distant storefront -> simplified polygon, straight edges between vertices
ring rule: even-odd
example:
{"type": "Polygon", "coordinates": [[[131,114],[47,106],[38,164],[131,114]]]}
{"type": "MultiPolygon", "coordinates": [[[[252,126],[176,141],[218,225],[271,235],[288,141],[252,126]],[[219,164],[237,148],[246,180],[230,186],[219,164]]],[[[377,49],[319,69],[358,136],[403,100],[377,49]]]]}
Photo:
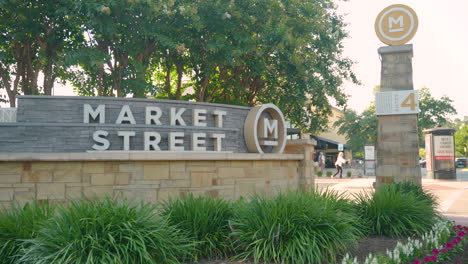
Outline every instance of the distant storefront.
{"type": "MultiPolygon", "coordinates": [[[[337,156],[340,151],[344,152],[345,159],[352,160],[352,152],[347,148],[346,143],[346,136],[338,134],[338,128],[335,128],[333,124],[341,117],[344,115],[343,111],[336,108],[332,108],[332,114],[329,119],[328,124],[329,129],[316,135],[310,135],[310,138],[317,140],[316,153],[316,159],[319,153],[323,152],[326,158],[326,168],[334,168],[334,164],[336,160],[337,156]]],[[[301,138],[301,133],[300,129],[294,128],[289,124],[287,132],[288,136],[288,139],[296,139],[301,138]]]]}

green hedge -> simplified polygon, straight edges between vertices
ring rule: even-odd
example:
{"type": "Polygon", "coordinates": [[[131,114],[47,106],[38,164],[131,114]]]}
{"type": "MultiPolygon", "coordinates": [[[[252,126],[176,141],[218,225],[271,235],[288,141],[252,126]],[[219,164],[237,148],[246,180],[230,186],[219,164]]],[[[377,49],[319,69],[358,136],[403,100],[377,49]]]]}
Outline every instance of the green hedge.
{"type": "Polygon", "coordinates": [[[169,225],[167,221],[156,214],[155,206],[145,204],[134,205],[126,201],[119,201],[109,198],[102,200],[87,200],[73,201],[68,205],[58,209],[56,215],[45,222],[34,238],[27,241],[27,245],[20,260],[26,263],[44,264],[55,263],[91,264],[112,263],[126,264],[143,263],[179,263],[179,260],[187,258],[192,254],[193,244],[188,237],[173,226],[169,225]]]}
{"type": "Polygon", "coordinates": [[[180,263],[181,261],[232,257],[239,260],[252,259],[256,262],[295,263],[336,263],[337,257],[349,251],[363,235],[407,236],[420,235],[430,229],[438,217],[436,210],[437,203],[433,195],[423,190],[420,185],[409,183],[382,185],[380,191],[356,194],[354,201],[333,191],[287,191],[270,198],[255,194],[247,202],[243,199],[233,202],[203,196],[195,197],[190,194],[178,199],[170,200],[159,208],[155,205],[139,204],[109,198],[98,200],[89,199],[73,201],[57,208],[46,202],[41,205],[35,202],[20,206],[15,205],[10,209],[0,211],[0,263],[33,263],[37,264],[54,263],[100,264],[105,263],[180,263]]]}
{"type": "Polygon", "coordinates": [[[231,231],[229,227],[229,221],[232,217],[232,204],[222,199],[217,199],[207,196],[194,197],[192,193],[181,198],[169,200],[163,207],[161,214],[169,219],[169,223],[176,226],[180,229],[188,234],[196,243],[197,252],[195,258],[201,257],[210,258],[217,258],[229,256],[232,247],[230,237],[231,231]]]}
{"type": "Polygon", "coordinates": [[[291,192],[281,193],[272,199],[257,195],[250,201],[236,211],[234,221],[234,227],[238,253],[237,258],[242,259],[252,259],[256,262],[297,263],[321,263],[325,260],[335,263],[337,255],[345,253],[349,245],[358,241],[362,234],[360,230],[356,225],[358,218],[352,204],[343,196],[331,191],[313,192],[291,192]]]}
{"type": "Polygon", "coordinates": [[[24,240],[34,238],[41,227],[48,219],[54,215],[55,207],[47,201],[40,204],[36,201],[31,203],[27,203],[23,206],[16,204],[12,204],[12,208],[8,209],[4,208],[0,211],[0,263],[4,264],[17,263],[21,255],[21,251],[28,245],[24,243],[24,240]]]}
{"type": "Polygon", "coordinates": [[[378,192],[367,192],[356,194],[357,206],[359,215],[368,226],[368,234],[373,235],[382,235],[394,237],[421,235],[430,229],[435,223],[438,216],[437,212],[435,208],[436,204],[433,196],[423,191],[421,186],[407,183],[400,184],[383,184],[378,192]]]}

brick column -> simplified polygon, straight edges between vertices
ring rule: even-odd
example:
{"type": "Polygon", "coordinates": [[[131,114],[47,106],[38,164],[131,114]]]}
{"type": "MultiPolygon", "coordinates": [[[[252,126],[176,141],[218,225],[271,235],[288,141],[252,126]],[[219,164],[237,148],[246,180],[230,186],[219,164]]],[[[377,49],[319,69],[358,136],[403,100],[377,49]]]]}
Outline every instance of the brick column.
{"type": "MultiPolygon", "coordinates": [[[[376,183],[376,188],[382,183],[409,181],[421,184],[421,171],[419,165],[419,160],[418,131],[417,126],[418,118],[416,114],[407,114],[405,115],[390,115],[378,116],[378,120],[379,124],[378,129],[376,183]]],[[[405,45],[387,46],[379,48],[378,52],[381,57],[381,92],[407,90],[413,90],[412,69],[413,46],[411,44],[405,45]]]]}
{"type": "Polygon", "coordinates": [[[303,190],[308,190],[314,186],[314,171],[315,169],[313,165],[314,164],[313,157],[314,151],[317,144],[316,140],[312,139],[300,139],[298,140],[288,140],[285,147],[284,154],[304,154],[304,159],[300,163],[298,170],[299,170],[299,174],[298,189],[303,190]]]}

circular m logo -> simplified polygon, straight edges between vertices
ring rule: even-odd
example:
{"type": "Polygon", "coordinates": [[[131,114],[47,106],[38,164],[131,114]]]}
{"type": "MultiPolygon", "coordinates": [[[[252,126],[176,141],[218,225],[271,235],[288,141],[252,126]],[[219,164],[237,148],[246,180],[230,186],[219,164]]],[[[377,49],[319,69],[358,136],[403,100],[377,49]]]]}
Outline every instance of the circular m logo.
{"type": "Polygon", "coordinates": [[[265,105],[253,107],[250,111],[245,121],[244,128],[244,135],[247,147],[249,152],[260,153],[282,153],[285,147],[286,141],[286,130],[284,117],[279,108],[272,104],[265,104],[265,105]]]}
{"type": "Polygon", "coordinates": [[[375,23],[375,30],[378,37],[383,43],[390,45],[401,45],[406,43],[412,39],[416,32],[418,27],[418,19],[416,14],[413,9],[405,5],[396,4],[388,7],[381,11],[377,17],[375,23]]]}

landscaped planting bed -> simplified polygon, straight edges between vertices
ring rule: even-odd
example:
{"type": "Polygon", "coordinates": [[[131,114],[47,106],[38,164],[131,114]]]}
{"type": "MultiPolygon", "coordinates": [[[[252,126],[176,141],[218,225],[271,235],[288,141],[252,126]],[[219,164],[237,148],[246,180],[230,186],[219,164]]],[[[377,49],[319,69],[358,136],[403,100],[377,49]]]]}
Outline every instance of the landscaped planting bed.
{"type": "Polygon", "coordinates": [[[189,195],[157,205],[137,204],[125,200],[111,199],[84,199],[61,205],[34,202],[21,207],[16,205],[0,212],[0,263],[65,263],[89,264],[114,263],[123,264],[146,263],[324,263],[467,263],[468,227],[457,226],[437,214],[435,198],[416,184],[403,183],[383,186],[378,193],[362,193],[351,199],[345,195],[329,190],[303,192],[297,191],[284,192],[269,198],[258,195],[233,202],[204,196],[198,197],[189,195]]]}

